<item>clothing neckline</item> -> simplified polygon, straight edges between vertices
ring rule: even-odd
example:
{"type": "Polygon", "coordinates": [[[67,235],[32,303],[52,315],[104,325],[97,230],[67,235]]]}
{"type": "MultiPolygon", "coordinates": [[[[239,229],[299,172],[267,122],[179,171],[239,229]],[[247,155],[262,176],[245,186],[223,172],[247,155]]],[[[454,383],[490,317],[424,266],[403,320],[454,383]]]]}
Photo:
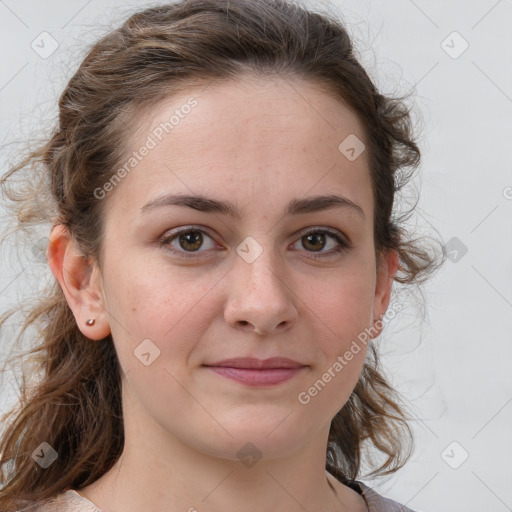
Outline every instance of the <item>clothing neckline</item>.
{"type": "Polygon", "coordinates": [[[362,482],[350,480],[347,484],[348,487],[355,491],[362,496],[363,499],[367,508],[368,512],[371,512],[372,509],[368,500],[365,492],[361,483],[362,482]]]}
{"type": "MultiPolygon", "coordinates": [[[[367,496],[365,485],[361,482],[356,480],[350,480],[344,485],[346,485],[353,490],[358,493],[362,497],[369,512],[373,511],[372,510],[370,500],[371,502],[371,497],[367,496]]],[[[100,507],[74,489],[68,489],[68,491],[85,501],[96,508],[98,512],[105,512],[100,507]]],[[[339,482],[337,478],[326,470],[326,474],[332,477],[339,482]]]]}
{"type": "Polygon", "coordinates": [[[80,499],[86,502],[91,505],[96,509],[94,512],[104,512],[103,510],[90,500],[84,496],[80,494],[77,490],[73,489],[68,489],[67,493],[68,492],[70,492],[75,495],[80,499]]]}
{"type": "MultiPolygon", "coordinates": [[[[350,480],[342,485],[345,485],[359,494],[363,499],[366,506],[368,512],[372,512],[371,505],[367,498],[364,486],[364,484],[356,480],[350,480]]],[[[326,474],[334,479],[341,484],[337,478],[326,470],[326,474]]]]}

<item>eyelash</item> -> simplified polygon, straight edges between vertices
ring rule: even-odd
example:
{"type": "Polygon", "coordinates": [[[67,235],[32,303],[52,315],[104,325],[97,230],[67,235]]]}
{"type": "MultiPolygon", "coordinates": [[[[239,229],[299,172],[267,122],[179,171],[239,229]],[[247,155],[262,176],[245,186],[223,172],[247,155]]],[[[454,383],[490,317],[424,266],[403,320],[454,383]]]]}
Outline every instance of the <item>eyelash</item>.
{"type": "MultiPolygon", "coordinates": [[[[191,251],[177,250],[169,245],[176,238],[181,235],[192,232],[199,232],[213,239],[207,232],[202,229],[190,227],[189,227],[175,231],[169,235],[165,235],[159,239],[160,246],[164,247],[172,253],[184,258],[198,258],[197,254],[205,251],[191,251]]],[[[353,246],[351,244],[339,236],[337,232],[324,228],[315,228],[302,234],[299,238],[300,239],[308,235],[321,233],[322,234],[326,234],[333,239],[339,244],[338,247],[327,252],[315,254],[313,251],[306,251],[311,253],[310,257],[318,260],[332,255],[341,253],[353,246]]]]}

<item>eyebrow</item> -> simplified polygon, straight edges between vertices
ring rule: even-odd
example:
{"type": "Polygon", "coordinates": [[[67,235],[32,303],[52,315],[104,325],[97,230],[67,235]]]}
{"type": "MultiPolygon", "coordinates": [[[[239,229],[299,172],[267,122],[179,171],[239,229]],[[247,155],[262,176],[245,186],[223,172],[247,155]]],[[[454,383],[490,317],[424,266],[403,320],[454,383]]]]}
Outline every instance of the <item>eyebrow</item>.
{"type": "MultiPolygon", "coordinates": [[[[141,209],[143,213],[157,208],[171,206],[185,206],[203,212],[209,212],[227,215],[239,220],[243,217],[240,208],[235,204],[229,201],[223,201],[214,199],[200,195],[176,194],[169,194],[154,199],[144,205],[141,209]]],[[[360,206],[349,199],[338,195],[320,195],[302,199],[295,199],[289,202],[285,210],[285,215],[294,215],[318,212],[338,208],[349,209],[356,212],[365,219],[364,211],[360,206]]]]}

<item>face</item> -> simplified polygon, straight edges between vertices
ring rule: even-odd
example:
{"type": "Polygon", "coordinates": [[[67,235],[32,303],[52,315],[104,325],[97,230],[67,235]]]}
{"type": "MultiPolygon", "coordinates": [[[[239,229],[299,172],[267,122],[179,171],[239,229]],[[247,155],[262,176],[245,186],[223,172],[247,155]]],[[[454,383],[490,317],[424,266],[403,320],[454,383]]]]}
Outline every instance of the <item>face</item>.
{"type": "Polygon", "coordinates": [[[161,432],[204,453],[235,460],[237,451],[250,441],[269,457],[288,455],[326,428],[351,394],[363,366],[366,351],[364,346],[337,372],[313,395],[307,391],[346,353],[357,338],[387,306],[390,282],[388,265],[378,272],[373,237],[373,200],[366,152],[351,160],[338,147],[349,135],[365,141],[363,127],[351,110],[311,83],[277,79],[256,79],[198,87],[160,103],[148,117],[140,118],[129,143],[128,155],[146,153],[104,199],[106,208],[102,267],[97,283],[123,373],[123,394],[133,416],[145,428],[161,432]],[[286,358],[298,367],[283,369],[284,362],[269,363],[274,369],[249,369],[247,360],[221,367],[222,360],[286,358]],[[175,115],[171,128],[161,129],[175,115]]]}

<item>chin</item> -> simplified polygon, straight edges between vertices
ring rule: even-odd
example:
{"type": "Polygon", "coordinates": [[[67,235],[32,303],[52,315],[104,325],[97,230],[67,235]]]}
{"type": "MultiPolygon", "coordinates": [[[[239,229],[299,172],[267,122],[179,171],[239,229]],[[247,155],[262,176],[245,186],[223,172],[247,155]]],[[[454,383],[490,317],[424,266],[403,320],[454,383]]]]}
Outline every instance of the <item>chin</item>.
{"type": "Polygon", "coordinates": [[[288,423],[282,419],[287,415],[284,415],[274,422],[269,420],[259,423],[255,421],[240,423],[235,426],[223,424],[231,436],[222,429],[214,435],[211,431],[202,438],[202,442],[195,446],[202,452],[215,457],[230,460],[243,462],[248,460],[271,459],[285,458],[292,455],[302,446],[308,443],[314,435],[297,429],[295,422],[288,423]]]}

